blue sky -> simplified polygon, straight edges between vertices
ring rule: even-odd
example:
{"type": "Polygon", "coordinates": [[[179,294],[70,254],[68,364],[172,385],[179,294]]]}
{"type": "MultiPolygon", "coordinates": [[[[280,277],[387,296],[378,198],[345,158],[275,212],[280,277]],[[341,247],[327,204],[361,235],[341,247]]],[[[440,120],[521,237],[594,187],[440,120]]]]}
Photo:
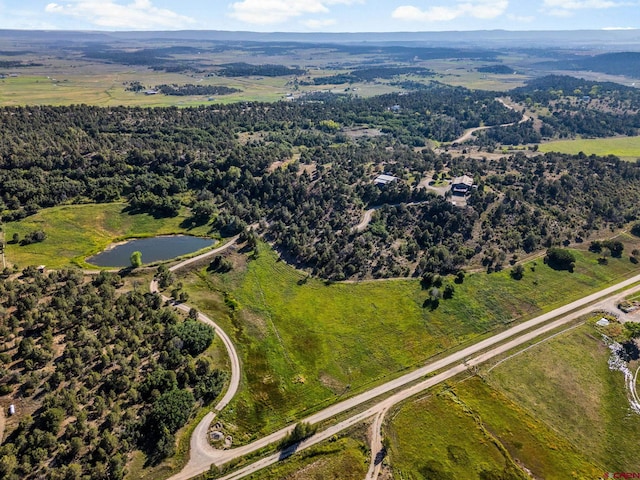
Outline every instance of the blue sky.
{"type": "Polygon", "coordinates": [[[438,31],[499,29],[512,30],[552,30],[640,28],[640,0],[179,0],[0,0],[0,28],[9,29],[171,30],[188,29],[313,32],[438,31]]]}

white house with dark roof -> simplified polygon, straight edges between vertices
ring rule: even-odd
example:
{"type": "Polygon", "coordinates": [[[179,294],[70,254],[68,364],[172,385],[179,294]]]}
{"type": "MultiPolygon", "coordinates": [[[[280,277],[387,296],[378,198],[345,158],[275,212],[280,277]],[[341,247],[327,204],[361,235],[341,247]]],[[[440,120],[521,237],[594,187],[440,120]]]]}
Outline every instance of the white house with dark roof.
{"type": "Polygon", "coordinates": [[[451,191],[453,195],[458,195],[462,196],[466,195],[470,191],[473,186],[473,178],[466,175],[462,175],[464,176],[457,177],[452,180],[451,187],[451,191]]]}

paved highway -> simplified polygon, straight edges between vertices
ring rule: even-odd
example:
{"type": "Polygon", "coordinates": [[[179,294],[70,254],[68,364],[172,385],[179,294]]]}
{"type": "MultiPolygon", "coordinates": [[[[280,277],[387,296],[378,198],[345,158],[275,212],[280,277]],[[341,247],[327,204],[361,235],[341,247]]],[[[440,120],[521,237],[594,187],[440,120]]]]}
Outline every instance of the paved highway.
{"type": "MultiPolygon", "coordinates": [[[[423,380],[394,394],[363,412],[355,415],[317,434],[301,443],[297,450],[304,449],[389,408],[399,402],[465,371],[470,366],[476,365],[518,346],[592,311],[610,306],[612,301],[607,297],[620,290],[640,281],[640,274],[615,285],[513,327],[464,349],[368,391],[331,406],[302,420],[312,424],[319,423],[374,399],[379,396],[401,388],[419,380],[423,380]],[[558,317],[563,317],[537,329],[522,335],[484,353],[479,353],[526,331],[558,317]],[[425,376],[447,367],[445,371],[424,381],[425,376]]],[[[270,445],[282,439],[293,429],[293,424],[247,445],[228,450],[215,450],[210,447],[194,452],[185,470],[174,476],[171,480],[185,480],[196,474],[206,472],[212,464],[221,465],[270,445]]],[[[283,455],[278,453],[221,478],[225,480],[237,479],[255,472],[267,465],[277,462],[283,455]]],[[[640,286],[636,286],[624,295],[640,290],[640,286]]]]}

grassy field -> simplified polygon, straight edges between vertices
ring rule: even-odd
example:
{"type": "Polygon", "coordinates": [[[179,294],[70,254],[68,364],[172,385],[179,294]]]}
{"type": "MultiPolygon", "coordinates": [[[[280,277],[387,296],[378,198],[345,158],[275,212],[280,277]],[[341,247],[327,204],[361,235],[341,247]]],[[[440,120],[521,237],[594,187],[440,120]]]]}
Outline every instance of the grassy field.
{"type": "Polygon", "coordinates": [[[591,459],[607,471],[640,471],[640,461],[637,440],[640,436],[640,416],[630,411],[622,373],[609,370],[607,362],[610,352],[592,325],[584,325],[570,332],[545,342],[501,364],[487,374],[485,378],[492,387],[501,390],[511,400],[562,435],[581,452],[585,459],[591,459]]]}
{"type": "MultiPolygon", "coordinates": [[[[290,94],[296,95],[323,90],[335,93],[356,92],[358,96],[367,97],[401,91],[400,87],[392,85],[390,80],[333,85],[301,85],[294,89],[292,84],[293,76],[275,77],[233,77],[205,76],[194,73],[171,73],[122,65],[114,65],[86,62],[71,65],[56,59],[48,66],[17,70],[20,76],[0,79],[0,106],[37,105],[61,105],[84,104],[107,107],[117,105],[147,107],[178,106],[189,106],[232,103],[242,101],[260,101],[271,102],[285,99],[290,94]],[[189,84],[223,86],[239,89],[237,93],[215,96],[204,95],[190,96],[147,95],[126,90],[126,84],[136,81],[149,88],[164,84],[189,84]]],[[[464,86],[470,88],[503,91],[522,85],[525,78],[518,75],[493,75],[481,74],[454,61],[441,60],[433,66],[439,74],[432,78],[454,86],[464,86]]],[[[310,70],[309,78],[329,76],[338,73],[333,67],[310,70]]],[[[403,75],[401,79],[429,82],[433,79],[403,75]]],[[[286,65],[292,60],[276,59],[286,65]]],[[[238,61],[230,56],[226,61],[238,61]]],[[[345,61],[352,62],[348,57],[343,57],[345,61]]]]}
{"type": "MultiPolygon", "coordinates": [[[[138,71],[117,71],[111,72],[108,66],[98,65],[94,74],[61,73],[52,76],[27,74],[14,78],[0,79],[0,106],[37,105],[61,105],[84,104],[107,107],[116,105],[150,107],[175,106],[189,106],[232,103],[242,101],[257,101],[272,102],[284,99],[290,93],[295,93],[290,83],[291,77],[241,77],[235,78],[213,77],[204,78],[191,75],[149,71],[142,69],[138,71]],[[214,96],[205,95],[193,96],[146,95],[142,92],[137,93],[126,91],[124,82],[138,81],[149,87],[165,84],[188,84],[226,86],[242,90],[233,94],[214,96]]],[[[358,95],[367,97],[396,91],[400,89],[383,83],[359,83],[352,86],[358,90],[358,95]]],[[[323,90],[331,89],[336,93],[344,92],[345,85],[334,86],[323,86],[323,90]]],[[[319,90],[317,86],[299,87],[295,94],[319,90]]]]}
{"type": "Polygon", "coordinates": [[[60,105],[83,104],[102,106],[113,106],[117,105],[150,107],[167,106],[185,106],[243,101],[274,101],[282,99],[290,89],[286,85],[287,78],[268,78],[259,80],[252,78],[244,78],[222,79],[218,77],[210,79],[195,78],[189,75],[147,71],[128,71],[110,72],[107,67],[99,65],[95,74],[63,74],[50,77],[43,75],[25,75],[15,78],[0,79],[0,105],[6,106],[25,105],[60,105]],[[138,81],[147,86],[151,87],[163,84],[175,84],[223,85],[243,90],[230,95],[214,96],[186,96],[148,95],[126,91],[124,82],[138,81]]]}
{"type": "Polygon", "coordinates": [[[560,141],[556,141],[540,144],[539,149],[540,152],[556,152],[568,154],[578,154],[580,151],[588,155],[606,156],[611,154],[628,161],[635,161],[640,158],[640,137],[616,137],[614,138],[592,139],[583,139],[560,141]]]}
{"type": "Polygon", "coordinates": [[[366,476],[369,459],[367,453],[367,447],[362,440],[349,437],[345,437],[336,440],[327,442],[319,446],[313,447],[246,478],[250,480],[361,480],[366,476]]]}
{"type": "Polygon", "coordinates": [[[144,214],[131,215],[123,210],[126,205],[122,203],[60,206],[44,210],[20,221],[4,224],[6,241],[10,242],[14,233],[18,234],[20,239],[32,231],[43,230],[48,236],[43,242],[24,246],[8,243],[6,250],[7,261],[23,268],[28,265],[38,265],[43,264],[50,268],[58,268],[73,265],[91,267],[83,260],[90,255],[101,251],[112,242],[134,237],[146,237],[164,234],[185,233],[204,235],[209,231],[206,226],[187,231],[180,224],[185,220],[185,216],[157,219],[150,215],[144,214]]]}
{"type": "Polygon", "coordinates": [[[403,405],[390,420],[383,431],[390,444],[389,462],[395,474],[400,478],[432,478],[499,479],[510,480],[531,478],[521,467],[528,469],[535,478],[580,479],[599,478],[603,470],[592,462],[553,430],[477,377],[473,377],[451,388],[445,387],[429,397],[403,405]]]}
{"type": "Polygon", "coordinates": [[[639,271],[628,259],[610,259],[608,266],[597,265],[597,255],[576,250],[577,265],[574,273],[555,271],[540,262],[537,266],[527,265],[524,277],[521,281],[512,280],[507,272],[468,275],[463,284],[457,285],[453,299],[441,301],[438,309],[423,308],[426,293],[417,281],[392,280],[328,285],[317,279],[310,278],[279,261],[270,249],[261,246],[258,258],[245,263],[242,256],[233,257],[237,268],[226,274],[212,274],[203,270],[182,279],[193,303],[216,318],[233,336],[242,357],[244,377],[242,387],[231,408],[221,415],[237,441],[243,442],[274,430],[357,391],[361,391],[423,363],[431,356],[475,339],[492,330],[506,327],[516,319],[533,316],[583,296],[639,271]]]}
{"type": "Polygon", "coordinates": [[[456,59],[436,59],[429,62],[429,67],[437,74],[434,78],[443,83],[454,86],[460,86],[471,89],[498,91],[506,91],[523,86],[529,78],[525,75],[520,74],[494,74],[478,72],[476,68],[487,64],[486,62],[469,60],[463,63],[456,59]]]}
{"type": "Polygon", "coordinates": [[[640,293],[636,293],[627,297],[626,299],[630,301],[640,301],[640,293]]]}
{"type": "Polygon", "coordinates": [[[497,444],[491,435],[466,407],[452,392],[440,394],[428,400],[413,403],[404,408],[393,419],[387,435],[391,444],[389,461],[396,475],[402,478],[454,478],[479,479],[481,473],[487,478],[504,478],[509,471],[509,478],[525,480],[523,475],[517,475],[518,470],[514,463],[497,444]]]}

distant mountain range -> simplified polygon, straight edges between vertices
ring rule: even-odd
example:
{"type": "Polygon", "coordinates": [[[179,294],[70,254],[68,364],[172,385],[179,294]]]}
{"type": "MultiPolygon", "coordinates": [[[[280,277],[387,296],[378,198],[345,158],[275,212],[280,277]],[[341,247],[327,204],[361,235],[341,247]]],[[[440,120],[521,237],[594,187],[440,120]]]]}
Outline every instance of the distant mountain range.
{"type": "Polygon", "coordinates": [[[545,62],[538,64],[540,67],[559,70],[580,71],[592,71],[614,75],[621,75],[634,78],[640,78],[640,52],[617,52],[591,56],[575,57],[574,59],[545,62]]]}
{"type": "Polygon", "coordinates": [[[640,51],[640,29],[635,30],[586,30],[564,31],[509,31],[505,30],[437,32],[313,33],[290,33],[284,32],[262,33],[257,32],[189,30],[179,31],[140,31],[130,32],[39,30],[0,30],[0,39],[7,40],[34,42],[105,42],[117,40],[158,41],[212,41],[216,42],[235,41],[325,43],[342,44],[412,44],[422,46],[444,46],[496,48],[513,47],[522,48],[535,47],[591,48],[606,51],[640,51]]]}

